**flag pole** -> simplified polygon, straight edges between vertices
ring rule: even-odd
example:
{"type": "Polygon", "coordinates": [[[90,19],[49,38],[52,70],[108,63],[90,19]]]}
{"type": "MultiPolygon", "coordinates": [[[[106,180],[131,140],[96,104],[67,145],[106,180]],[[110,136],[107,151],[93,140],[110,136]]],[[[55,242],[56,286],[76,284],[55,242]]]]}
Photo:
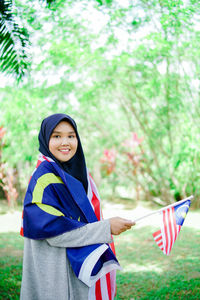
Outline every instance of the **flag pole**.
{"type": "Polygon", "coordinates": [[[184,199],[169,205],[164,207],[160,209],[147,214],[134,220],[133,222],[137,223],[139,221],[145,218],[150,216],[161,212],[166,209],[176,206],[186,201],[187,200],[191,200],[195,197],[192,195],[184,199]]]}

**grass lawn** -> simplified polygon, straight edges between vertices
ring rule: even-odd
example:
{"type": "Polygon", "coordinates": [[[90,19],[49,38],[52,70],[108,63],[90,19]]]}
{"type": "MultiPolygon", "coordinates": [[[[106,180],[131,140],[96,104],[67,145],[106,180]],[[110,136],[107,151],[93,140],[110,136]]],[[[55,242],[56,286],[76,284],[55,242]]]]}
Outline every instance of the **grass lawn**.
{"type": "MultiPolygon", "coordinates": [[[[123,271],[117,273],[117,300],[122,299],[132,300],[141,299],[152,299],[156,300],[169,299],[200,299],[200,230],[196,231],[183,226],[179,236],[169,256],[165,256],[158,247],[154,241],[151,235],[155,228],[148,227],[138,228],[136,226],[131,230],[124,233],[120,236],[115,237],[117,255],[123,269],[123,271]]],[[[23,238],[16,233],[4,233],[0,235],[0,299],[4,300],[11,299],[19,299],[20,287],[22,268],[23,238]]]]}
{"type": "Polygon", "coordinates": [[[164,255],[163,253],[156,244],[153,239],[152,234],[157,228],[145,227],[137,229],[136,227],[120,236],[115,237],[116,250],[119,261],[123,268],[123,272],[118,272],[117,277],[117,287],[118,287],[116,299],[128,299],[126,300],[144,299],[148,300],[151,299],[158,300],[167,299],[171,300],[176,299],[200,299],[200,230],[198,231],[184,227],[184,224],[179,236],[169,256],[164,255]]]}
{"type": "Polygon", "coordinates": [[[19,299],[21,279],[22,269],[23,244],[23,238],[19,234],[15,233],[1,233],[0,236],[0,300],[10,300],[19,299]]]}

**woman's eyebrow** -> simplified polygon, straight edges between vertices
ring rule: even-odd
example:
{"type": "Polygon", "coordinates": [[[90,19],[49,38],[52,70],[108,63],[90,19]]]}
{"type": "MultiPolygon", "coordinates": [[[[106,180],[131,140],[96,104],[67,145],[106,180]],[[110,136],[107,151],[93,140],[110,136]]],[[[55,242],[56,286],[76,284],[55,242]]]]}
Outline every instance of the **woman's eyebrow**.
{"type": "MultiPolygon", "coordinates": [[[[63,133],[63,131],[62,131],[53,131],[52,135],[53,134],[56,134],[54,133],[59,134],[63,133]]],[[[75,134],[75,131],[69,131],[71,132],[66,132],[69,134],[75,134]]]]}
{"type": "Polygon", "coordinates": [[[62,133],[59,131],[54,131],[51,133],[62,133]]]}

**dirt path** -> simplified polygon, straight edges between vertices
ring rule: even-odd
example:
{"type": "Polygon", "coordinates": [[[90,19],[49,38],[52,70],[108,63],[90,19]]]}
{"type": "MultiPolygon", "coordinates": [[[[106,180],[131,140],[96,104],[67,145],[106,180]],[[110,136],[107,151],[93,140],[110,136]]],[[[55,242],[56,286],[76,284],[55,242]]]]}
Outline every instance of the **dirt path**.
{"type": "Polygon", "coordinates": [[[15,212],[9,212],[5,214],[1,214],[0,217],[0,233],[5,232],[18,232],[20,231],[21,221],[21,212],[17,211],[13,211],[15,212]]]}
{"type": "MultiPolygon", "coordinates": [[[[120,204],[108,203],[103,203],[103,214],[105,219],[116,216],[121,216],[119,217],[127,218],[133,220],[148,213],[153,211],[144,207],[139,205],[134,209],[125,209],[124,205],[120,204]]],[[[7,232],[19,232],[21,224],[21,212],[17,211],[9,212],[5,214],[0,215],[0,233],[7,232]]],[[[184,223],[184,227],[188,227],[200,230],[200,212],[189,211],[189,212],[184,223]]],[[[155,225],[159,226],[159,219],[154,216],[144,219],[136,224],[137,228],[149,225],[155,226],[155,225]]]]}

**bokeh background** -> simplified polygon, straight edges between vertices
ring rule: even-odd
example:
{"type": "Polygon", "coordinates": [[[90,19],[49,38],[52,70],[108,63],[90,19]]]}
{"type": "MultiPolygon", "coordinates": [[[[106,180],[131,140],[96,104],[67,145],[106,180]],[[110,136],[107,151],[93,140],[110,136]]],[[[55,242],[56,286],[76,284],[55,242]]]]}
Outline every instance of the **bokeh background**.
{"type": "Polygon", "coordinates": [[[151,0],[119,1],[106,0],[72,1],[59,0],[55,1],[1,1],[0,40],[1,56],[0,68],[1,72],[0,89],[0,198],[5,199],[13,206],[16,202],[22,203],[28,179],[35,165],[38,153],[38,145],[37,136],[42,119],[50,114],[59,112],[71,115],[77,122],[85,153],[88,167],[95,178],[104,198],[126,199],[150,201],[165,205],[194,194],[193,207],[200,207],[200,152],[199,148],[200,128],[199,124],[200,112],[200,39],[199,21],[200,3],[194,0],[158,1],[151,0]]]}
{"type": "Polygon", "coordinates": [[[152,233],[159,229],[155,219],[146,219],[115,239],[117,257],[124,270],[117,274],[117,299],[132,300],[140,299],[153,300],[200,299],[200,151],[199,147],[200,129],[200,0],[14,0],[0,0],[0,300],[19,300],[22,273],[23,239],[19,234],[23,201],[29,179],[35,167],[38,155],[38,134],[42,119],[53,113],[66,113],[76,120],[84,149],[87,165],[98,186],[102,200],[104,216],[107,218],[118,215],[122,217],[133,219],[189,196],[194,195],[189,213],[170,256],[165,256],[153,240],[152,233]]]}

